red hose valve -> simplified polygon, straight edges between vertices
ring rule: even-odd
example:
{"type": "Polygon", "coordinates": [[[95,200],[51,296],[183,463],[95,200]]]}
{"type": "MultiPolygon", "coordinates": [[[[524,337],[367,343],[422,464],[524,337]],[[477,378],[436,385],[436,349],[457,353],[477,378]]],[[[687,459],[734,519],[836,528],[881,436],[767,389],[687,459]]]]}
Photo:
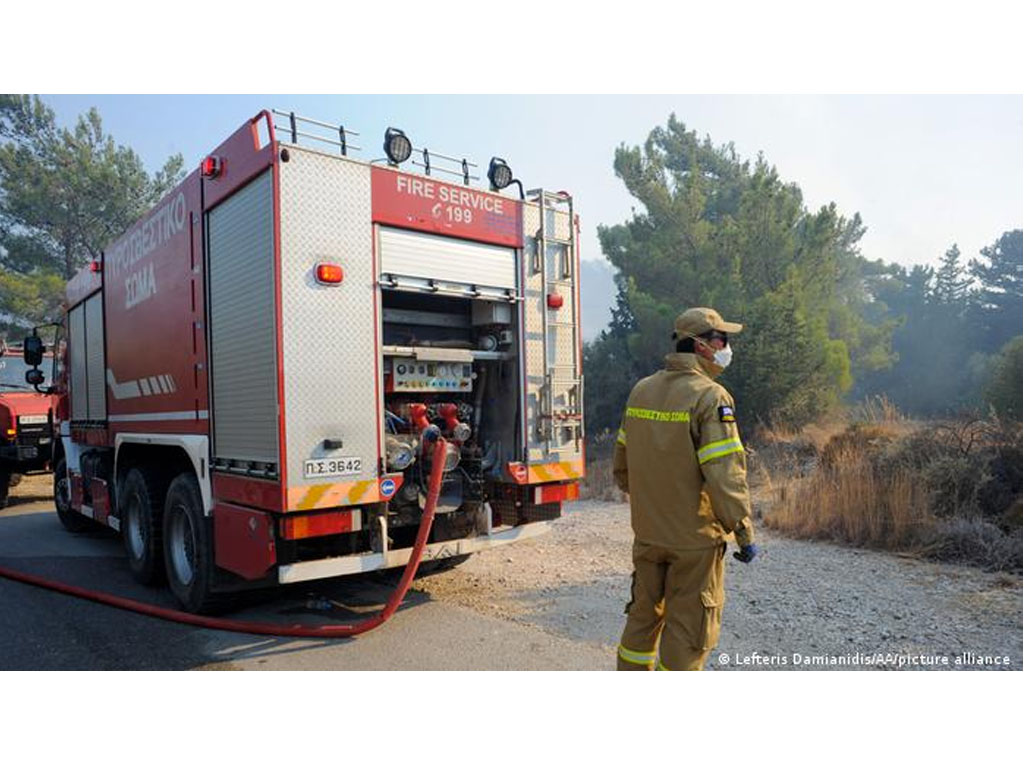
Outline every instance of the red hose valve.
{"type": "Polygon", "coordinates": [[[447,434],[455,441],[461,443],[468,439],[471,433],[470,426],[458,420],[458,406],[453,403],[445,403],[440,405],[438,412],[441,417],[445,420],[447,434]]]}
{"type": "Polygon", "coordinates": [[[411,403],[409,406],[409,414],[412,421],[418,431],[422,432],[430,426],[430,422],[427,416],[427,406],[422,403],[411,403]]]}

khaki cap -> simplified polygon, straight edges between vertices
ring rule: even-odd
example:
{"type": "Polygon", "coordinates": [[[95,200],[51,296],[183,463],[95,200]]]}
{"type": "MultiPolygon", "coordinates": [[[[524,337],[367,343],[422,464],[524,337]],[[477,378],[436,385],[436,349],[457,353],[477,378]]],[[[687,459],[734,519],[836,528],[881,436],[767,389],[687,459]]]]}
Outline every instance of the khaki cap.
{"type": "Polygon", "coordinates": [[[743,328],[742,324],[726,322],[716,310],[703,307],[689,308],[675,319],[674,330],[674,338],[684,338],[692,336],[698,336],[713,330],[721,332],[734,334],[740,332],[743,328]]]}

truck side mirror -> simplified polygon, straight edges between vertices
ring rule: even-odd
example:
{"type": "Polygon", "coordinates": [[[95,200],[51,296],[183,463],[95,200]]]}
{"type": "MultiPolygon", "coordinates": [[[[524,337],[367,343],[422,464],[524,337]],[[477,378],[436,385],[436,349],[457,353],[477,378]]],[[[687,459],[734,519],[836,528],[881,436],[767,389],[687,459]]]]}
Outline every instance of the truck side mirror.
{"type": "Polygon", "coordinates": [[[23,345],[23,357],[26,364],[33,367],[37,367],[42,363],[45,347],[40,337],[35,332],[32,335],[25,338],[23,345]]]}
{"type": "Polygon", "coordinates": [[[26,382],[34,386],[37,386],[41,384],[45,381],[45,374],[37,368],[33,368],[25,373],[25,378],[26,382]]]}

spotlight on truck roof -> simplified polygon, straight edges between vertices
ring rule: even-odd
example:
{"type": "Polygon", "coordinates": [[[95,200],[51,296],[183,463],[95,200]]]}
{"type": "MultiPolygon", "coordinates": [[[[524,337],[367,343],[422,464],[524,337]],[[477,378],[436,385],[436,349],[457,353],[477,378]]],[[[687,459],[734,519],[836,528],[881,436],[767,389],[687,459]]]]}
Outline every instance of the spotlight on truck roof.
{"type": "Polygon", "coordinates": [[[493,189],[500,190],[508,186],[513,180],[513,175],[511,170],[504,158],[492,157],[489,167],[487,175],[493,189]]]}
{"type": "Polygon", "coordinates": [[[385,131],[384,146],[384,150],[390,163],[397,165],[403,162],[409,158],[412,152],[412,145],[410,141],[403,131],[390,127],[385,131]]]}

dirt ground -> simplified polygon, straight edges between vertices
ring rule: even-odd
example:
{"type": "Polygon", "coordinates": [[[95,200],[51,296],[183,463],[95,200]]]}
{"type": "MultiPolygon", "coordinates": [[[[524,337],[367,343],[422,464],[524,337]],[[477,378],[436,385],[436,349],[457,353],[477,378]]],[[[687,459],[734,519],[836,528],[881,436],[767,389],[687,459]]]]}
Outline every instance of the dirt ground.
{"type": "MultiPolygon", "coordinates": [[[[762,669],[1022,669],[1022,588],[1020,577],[825,543],[788,539],[759,529],[762,555],[748,566],[726,557],[726,602],[721,639],[707,666],[713,669],[757,668],[762,669]]],[[[612,655],[623,625],[631,572],[629,553],[632,537],[627,504],[589,501],[568,505],[568,514],[554,523],[551,535],[475,555],[455,570],[418,579],[413,585],[438,600],[454,602],[482,613],[539,626],[554,634],[602,646],[612,655]]]]}
{"type": "Polygon", "coordinates": [[[49,473],[44,474],[22,476],[21,481],[14,487],[10,489],[8,502],[9,506],[41,502],[49,502],[52,498],[52,490],[53,476],[49,473]]]}
{"type": "MultiPolygon", "coordinates": [[[[1022,669],[1022,586],[1020,577],[828,543],[783,538],[761,528],[758,533],[762,554],[748,566],[726,557],[726,601],[721,639],[707,666],[714,669],[1022,669]]],[[[562,648],[582,643],[607,654],[611,669],[629,592],[631,531],[627,503],[585,501],[569,504],[548,535],[477,554],[453,570],[419,577],[412,586],[434,600],[543,630],[562,648]]],[[[11,491],[11,505],[50,504],[51,475],[27,477],[11,491]]]]}

